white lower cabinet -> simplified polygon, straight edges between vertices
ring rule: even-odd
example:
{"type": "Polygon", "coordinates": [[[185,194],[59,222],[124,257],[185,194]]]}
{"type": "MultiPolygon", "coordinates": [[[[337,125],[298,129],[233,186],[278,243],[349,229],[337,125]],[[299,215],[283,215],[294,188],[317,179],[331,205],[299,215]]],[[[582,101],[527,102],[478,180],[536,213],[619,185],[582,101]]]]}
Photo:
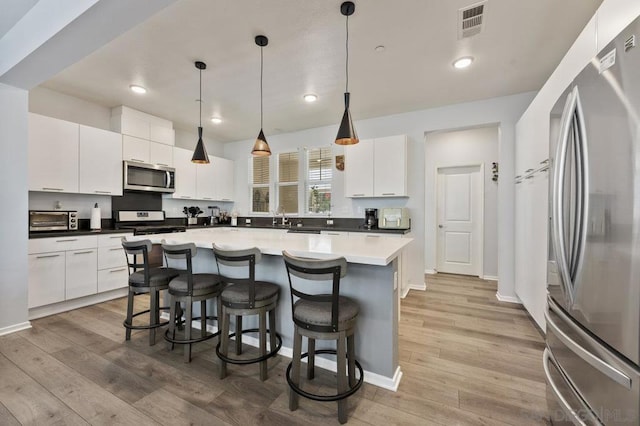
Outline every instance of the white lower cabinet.
{"type": "Polygon", "coordinates": [[[120,242],[121,237],[132,233],[111,234],[30,239],[29,242],[28,308],[35,308],[75,299],[128,286],[128,275],[126,261],[120,242]]]}
{"type": "Polygon", "coordinates": [[[66,260],[65,265],[66,269],[65,278],[65,300],[81,297],[97,293],[97,248],[83,250],[71,251],[66,252],[66,260]]]}
{"type": "Polygon", "coordinates": [[[30,308],[60,302],[65,300],[65,251],[48,253],[32,254],[28,255],[28,308],[30,308]]]}

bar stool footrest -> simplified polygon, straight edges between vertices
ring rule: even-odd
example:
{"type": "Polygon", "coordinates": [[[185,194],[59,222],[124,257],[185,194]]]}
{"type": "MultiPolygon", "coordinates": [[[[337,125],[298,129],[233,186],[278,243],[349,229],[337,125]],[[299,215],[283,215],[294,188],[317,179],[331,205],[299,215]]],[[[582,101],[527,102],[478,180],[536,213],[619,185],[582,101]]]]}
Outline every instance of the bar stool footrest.
{"type": "MultiPolygon", "coordinates": [[[[152,329],[167,325],[169,324],[169,321],[160,322],[160,323],[153,325],[147,324],[149,325],[136,325],[136,326],[127,323],[126,318],[123,322],[123,326],[128,329],[135,330],[152,329]]],[[[142,311],[132,314],[132,319],[140,315],[146,314],[150,313],[150,309],[142,311]]],[[[162,307],[158,310],[169,310],[169,307],[162,307]]]]}
{"type": "MultiPolygon", "coordinates": [[[[305,391],[291,381],[290,374],[292,368],[293,362],[290,362],[286,371],[286,377],[289,387],[297,394],[312,400],[324,402],[338,401],[346,398],[354,394],[362,386],[364,377],[363,370],[360,363],[356,360],[354,360],[355,365],[359,372],[359,379],[356,384],[345,392],[332,395],[319,395],[310,393],[305,391]]],[[[337,355],[337,351],[334,349],[322,349],[314,351],[314,354],[330,354],[337,355]]],[[[301,354],[301,359],[308,357],[309,353],[308,352],[301,354]]]]}
{"type": "MultiPolygon", "coordinates": [[[[168,328],[164,334],[164,339],[168,342],[175,344],[189,344],[201,342],[212,338],[220,334],[220,330],[214,333],[209,333],[205,336],[188,340],[180,339],[174,339],[168,336],[170,330],[168,328]]],[[[206,316],[206,320],[218,320],[218,316],[206,316]]],[[[203,317],[193,317],[191,321],[201,320],[203,317]]]]}
{"type": "MultiPolygon", "coordinates": [[[[262,356],[254,358],[248,359],[244,359],[230,358],[220,353],[221,342],[218,343],[216,347],[216,354],[222,361],[233,364],[239,364],[243,365],[261,362],[266,360],[274,356],[278,353],[281,348],[282,344],[282,339],[280,334],[276,332],[276,339],[277,345],[275,349],[262,356]]],[[[242,334],[255,332],[259,332],[259,328],[253,328],[249,329],[243,329],[242,334]]],[[[229,338],[237,336],[235,332],[229,335],[229,338]]],[[[269,334],[269,329],[267,329],[267,334],[269,334]]]]}

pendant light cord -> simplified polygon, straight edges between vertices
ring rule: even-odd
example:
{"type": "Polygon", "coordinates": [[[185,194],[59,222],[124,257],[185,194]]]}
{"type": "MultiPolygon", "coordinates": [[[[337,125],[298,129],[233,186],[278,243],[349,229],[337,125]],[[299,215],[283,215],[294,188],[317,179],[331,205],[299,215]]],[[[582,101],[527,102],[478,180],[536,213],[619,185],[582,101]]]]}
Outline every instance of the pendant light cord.
{"type": "Polygon", "coordinates": [[[260,126],[262,131],[263,127],[263,46],[260,47],[261,59],[260,80],[260,93],[261,113],[261,121],[260,126]]]}
{"type": "Polygon", "coordinates": [[[346,87],[345,92],[348,92],[349,74],[349,28],[348,21],[349,17],[347,14],[346,19],[346,87]]]}
{"type": "Polygon", "coordinates": [[[200,74],[199,72],[200,78],[199,97],[199,103],[200,123],[199,127],[202,127],[202,120],[201,122],[202,115],[202,111],[201,113],[202,107],[202,69],[200,69],[200,74]]]}

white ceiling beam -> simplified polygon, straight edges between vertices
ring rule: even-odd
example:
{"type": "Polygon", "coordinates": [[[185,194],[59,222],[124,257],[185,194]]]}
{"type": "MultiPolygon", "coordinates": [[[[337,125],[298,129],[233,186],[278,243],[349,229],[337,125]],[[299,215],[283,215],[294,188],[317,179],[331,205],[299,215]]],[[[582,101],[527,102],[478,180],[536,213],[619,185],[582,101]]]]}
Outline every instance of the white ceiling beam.
{"type": "Polygon", "coordinates": [[[0,40],[0,82],[28,90],[48,79],[151,16],[177,0],[138,0],[134,1],[120,0],[39,0],[0,40]]]}

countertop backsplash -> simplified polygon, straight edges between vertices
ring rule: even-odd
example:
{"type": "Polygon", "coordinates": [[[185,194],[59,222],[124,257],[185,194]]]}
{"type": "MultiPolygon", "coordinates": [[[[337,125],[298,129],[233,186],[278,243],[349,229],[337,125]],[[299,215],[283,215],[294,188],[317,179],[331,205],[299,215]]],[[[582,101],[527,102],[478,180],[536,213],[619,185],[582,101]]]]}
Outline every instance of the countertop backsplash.
{"type": "Polygon", "coordinates": [[[65,210],[78,211],[78,215],[80,219],[89,219],[91,216],[91,210],[97,202],[101,212],[102,219],[110,219],[112,214],[111,207],[111,196],[107,195],[77,194],[61,193],[39,192],[29,192],[29,210],[65,210]]]}

